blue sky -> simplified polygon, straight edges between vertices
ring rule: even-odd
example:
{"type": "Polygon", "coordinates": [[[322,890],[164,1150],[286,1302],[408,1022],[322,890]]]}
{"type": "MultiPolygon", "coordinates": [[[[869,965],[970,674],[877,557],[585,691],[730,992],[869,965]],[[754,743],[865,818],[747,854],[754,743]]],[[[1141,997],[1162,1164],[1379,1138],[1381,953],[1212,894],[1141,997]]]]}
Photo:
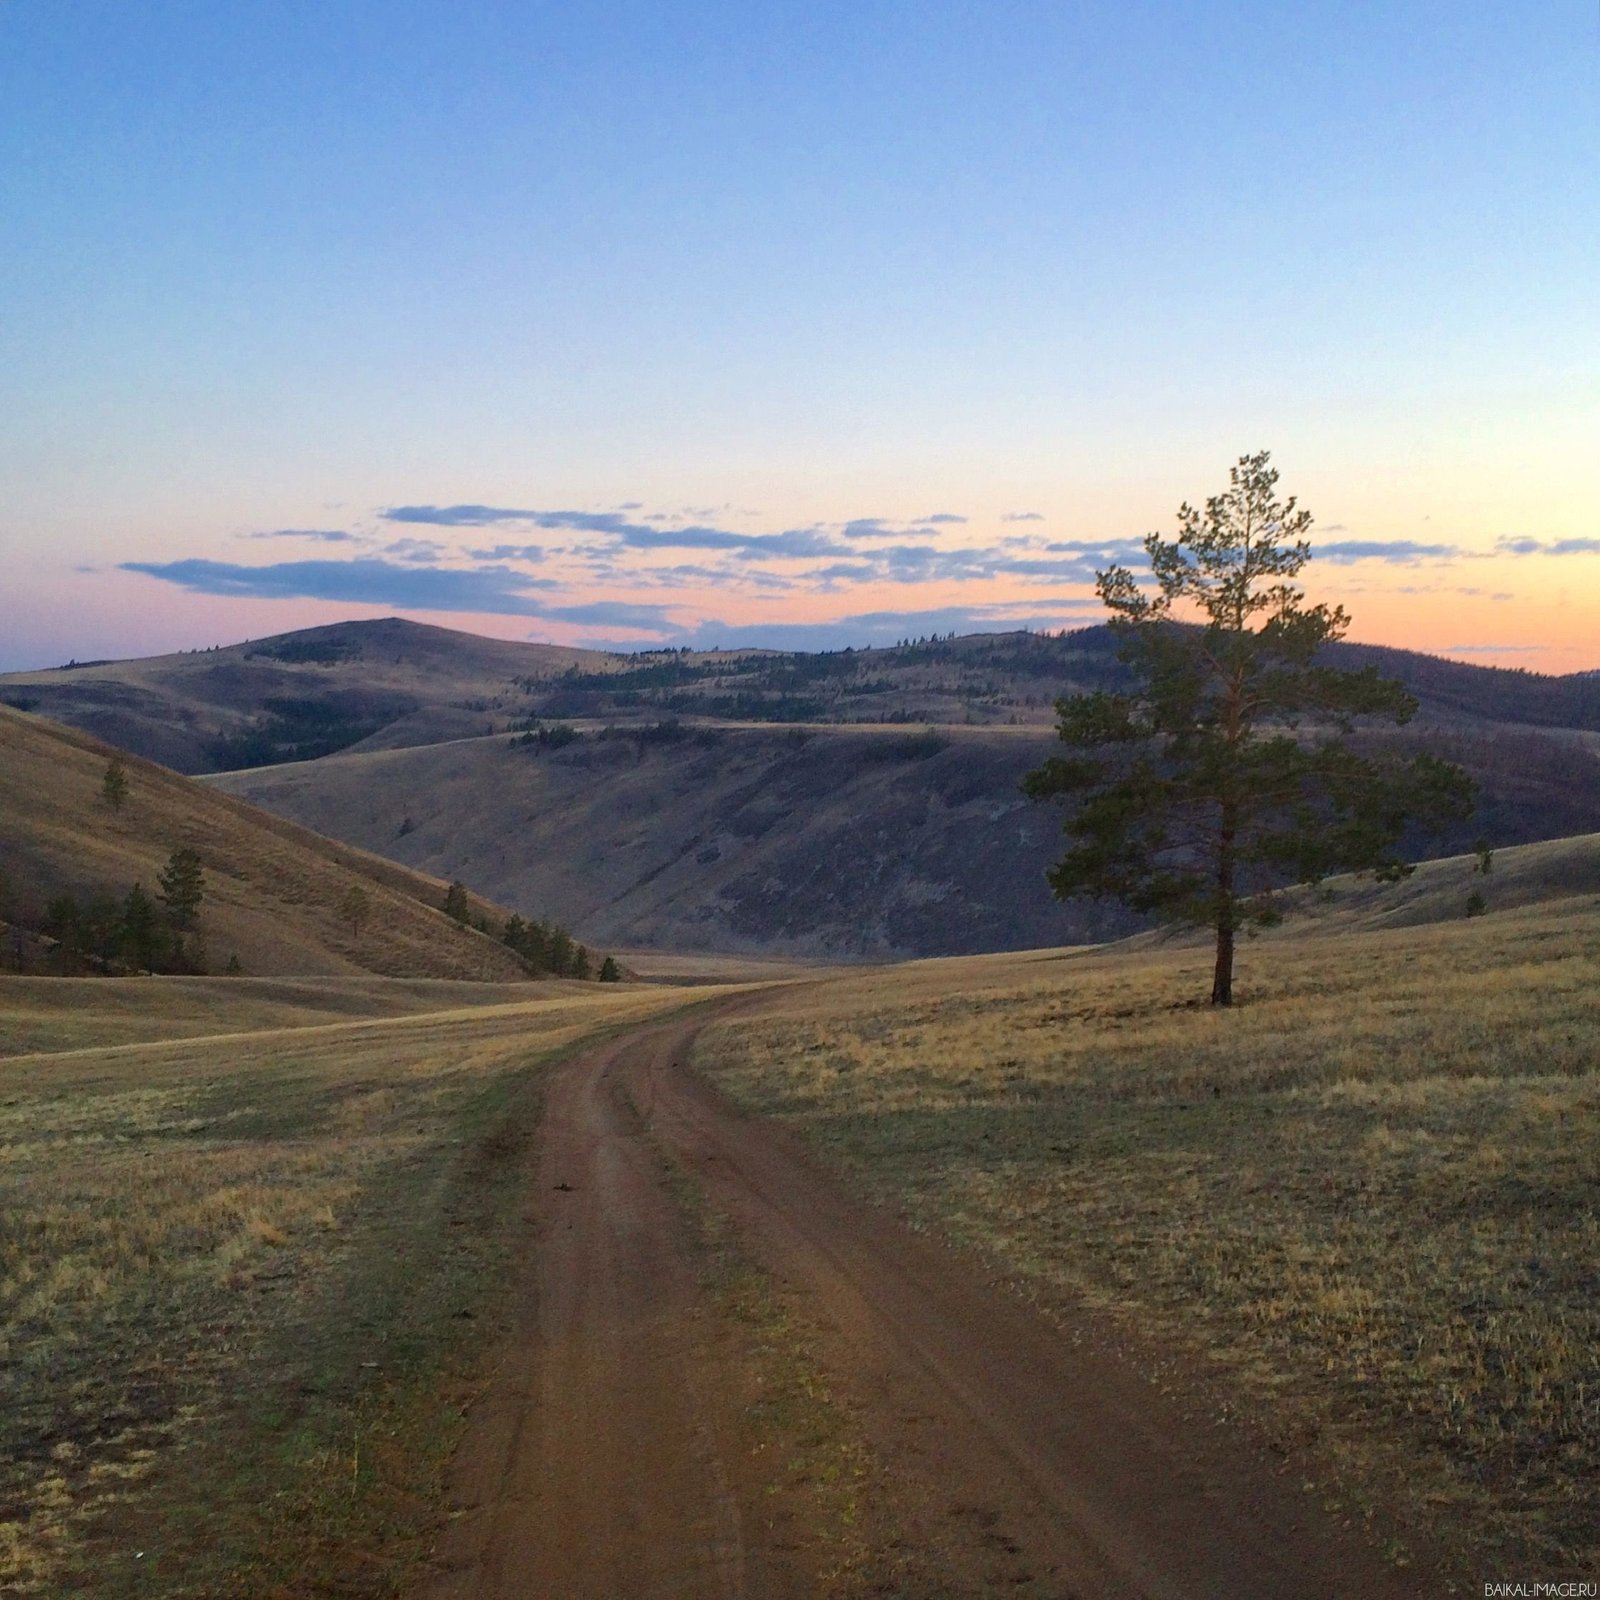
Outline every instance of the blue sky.
{"type": "Polygon", "coordinates": [[[0,481],[0,552],[21,603],[0,667],[220,642],[345,615],[407,614],[514,637],[678,642],[707,634],[862,643],[933,618],[1059,626],[1092,616],[1092,566],[1223,484],[1232,459],[1267,446],[1337,558],[1315,568],[1367,638],[1565,669],[1600,665],[1600,383],[1596,380],[1600,22],[1591,6],[896,4],[160,4],[6,2],[0,9],[0,481]],[[462,507],[523,516],[425,521],[462,507]]]}

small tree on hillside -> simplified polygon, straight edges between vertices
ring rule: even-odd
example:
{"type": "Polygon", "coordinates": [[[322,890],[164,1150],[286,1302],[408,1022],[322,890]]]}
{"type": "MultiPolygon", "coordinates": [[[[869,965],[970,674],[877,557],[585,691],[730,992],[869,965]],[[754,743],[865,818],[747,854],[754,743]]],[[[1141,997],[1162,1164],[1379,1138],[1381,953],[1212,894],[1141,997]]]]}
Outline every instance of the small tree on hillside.
{"type": "Polygon", "coordinates": [[[128,797],[130,786],[124,764],[120,758],[114,757],[108,763],[102,778],[102,796],[114,812],[119,812],[128,797]]]}
{"type": "Polygon", "coordinates": [[[125,960],[136,969],[153,973],[163,957],[169,937],[163,927],[154,902],[141,884],[135,883],[123,903],[121,922],[121,949],[125,960]]]}
{"type": "Polygon", "coordinates": [[[1072,754],[1051,759],[1024,779],[1030,797],[1077,801],[1064,824],[1071,846],[1048,875],[1057,897],[1109,897],[1172,922],[1211,926],[1217,937],[1211,1003],[1231,1005],[1235,939],[1239,929],[1277,919],[1275,889],[1345,870],[1371,870],[1393,879],[1409,871],[1395,852],[1408,820],[1433,826],[1468,814],[1471,783],[1459,769],[1428,755],[1408,760],[1361,756],[1348,743],[1358,717],[1408,721],[1417,704],[1402,686],[1369,670],[1344,672],[1318,662],[1320,647],[1343,636],[1350,620],[1341,607],[1307,606],[1293,580],[1310,557],[1310,514],[1275,498],[1276,473],[1264,452],[1239,460],[1226,493],[1208,500],[1203,513],[1182,505],[1176,541],[1152,533],[1145,541],[1154,594],[1120,565],[1098,574],[1097,586],[1137,686],[1129,692],[1080,695],[1058,701],[1058,734],[1072,754]]]}
{"type": "Polygon", "coordinates": [[[469,924],[470,910],[466,887],[457,879],[452,882],[447,891],[443,908],[447,916],[463,926],[469,924]]]}
{"type": "Polygon", "coordinates": [[[353,939],[359,940],[361,931],[370,916],[371,906],[370,898],[363,887],[358,884],[349,887],[341,899],[339,909],[340,918],[351,925],[353,939]]]}
{"type": "Polygon", "coordinates": [[[159,875],[160,898],[166,906],[168,921],[174,929],[180,932],[192,931],[195,927],[204,892],[204,879],[200,857],[192,848],[180,847],[172,852],[166,867],[159,875]]]}
{"type": "Polygon", "coordinates": [[[81,911],[75,897],[68,892],[52,898],[47,904],[40,931],[57,941],[63,968],[68,971],[84,949],[81,911]]]}
{"type": "Polygon", "coordinates": [[[601,964],[598,975],[598,981],[602,983],[615,983],[621,981],[621,971],[613,956],[607,955],[601,964]]]}

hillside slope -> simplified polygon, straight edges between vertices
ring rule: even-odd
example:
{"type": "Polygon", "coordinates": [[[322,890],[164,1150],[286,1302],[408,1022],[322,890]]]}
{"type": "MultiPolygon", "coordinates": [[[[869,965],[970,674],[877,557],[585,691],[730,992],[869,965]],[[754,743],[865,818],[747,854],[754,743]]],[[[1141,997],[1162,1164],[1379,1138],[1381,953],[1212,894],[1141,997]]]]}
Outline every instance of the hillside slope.
{"type": "MultiPolygon", "coordinates": [[[[311,759],[338,751],[408,747],[508,730],[531,718],[596,720],[625,724],[687,718],[782,724],[937,724],[1049,728],[1057,696],[1120,683],[1115,638],[1102,626],[1058,636],[1017,632],[908,642],[895,647],[822,653],[657,651],[625,656],[539,644],[511,643],[395,619],[330,625],[212,650],[135,661],[86,664],[0,677],[0,701],[86,730],[182,772],[209,772],[311,759]]],[[[1495,725],[1600,732],[1600,679],[1585,674],[1555,677],[1471,665],[1383,647],[1345,644],[1329,648],[1329,660],[1344,666],[1373,666],[1405,683],[1421,702],[1418,726],[1457,729],[1495,725]]]]}
{"type": "Polygon", "coordinates": [[[509,906],[542,906],[601,945],[840,957],[938,954],[1056,944],[1119,934],[1136,925],[1115,910],[1057,906],[1043,877],[1058,848],[1059,818],[1023,800],[1017,784],[1046,746],[1025,732],[704,728],[667,737],[585,737],[543,754],[500,737],[424,749],[329,757],[316,762],[224,775],[207,781],[281,814],[421,867],[487,885],[509,906]]]}
{"type": "Polygon", "coordinates": [[[598,671],[611,659],[596,652],[539,644],[516,644],[394,619],[336,624],[219,648],[137,660],[78,664],[0,677],[0,702],[68,724],[181,772],[195,773],[276,760],[308,758],[367,739],[415,745],[484,732],[490,721],[504,725],[504,707],[492,716],[491,698],[504,695],[516,679],[539,681],[575,668],[598,671]]]}
{"type": "MultiPolygon", "coordinates": [[[[545,752],[498,737],[420,749],[339,755],[308,763],[223,775],[207,781],[304,824],[443,876],[461,876],[517,909],[553,915],[604,945],[835,957],[929,956],[1076,943],[1118,936],[1140,925],[1116,907],[1054,901],[1044,875],[1061,850],[1060,812],[1022,799],[1020,777],[1056,748],[1042,729],[781,729],[702,726],[584,737],[545,752]]],[[[1600,759],[1582,746],[1531,744],[1527,733],[1504,761],[1500,745],[1448,747],[1468,760],[1485,784],[1479,815],[1436,848],[1464,851],[1482,831],[1498,846],[1600,830],[1600,759]]]]}
{"type": "MultiPolygon", "coordinates": [[[[519,962],[504,946],[443,916],[444,882],[323,837],[151,763],[128,755],[129,796],[115,812],[101,795],[102,777],[114,750],[87,735],[0,706],[0,858],[22,923],[33,921],[49,897],[68,892],[82,899],[104,891],[122,896],[136,880],[152,891],[173,849],[188,845],[200,854],[206,878],[200,922],[215,967],[237,953],[245,972],[261,976],[371,974],[417,978],[514,979],[523,975],[519,962]],[[349,889],[359,884],[371,900],[370,918],[357,939],[336,909],[349,889]]],[[[479,901],[475,913],[493,909],[479,901]]]]}

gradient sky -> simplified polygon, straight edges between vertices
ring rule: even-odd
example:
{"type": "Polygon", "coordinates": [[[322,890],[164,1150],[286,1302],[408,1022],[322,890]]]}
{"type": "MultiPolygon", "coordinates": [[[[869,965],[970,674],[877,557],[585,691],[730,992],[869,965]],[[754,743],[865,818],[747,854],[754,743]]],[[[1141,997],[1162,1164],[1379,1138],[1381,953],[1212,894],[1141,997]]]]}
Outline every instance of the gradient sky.
{"type": "Polygon", "coordinates": [[[1600,23],[1592,0],[1523,4],[831,3],[493,3],[489,0],[283,0],[257,7],[200,0],[0,0],[0,552],[6,595],[0,669],[214,644],[347,617],[398,614],[507,637],[577,642],[863,644],[930,632],[1096,620],[1092,573],[1225,483],[1231,461],[1264,447],[1317,522],[1308,587],[1353,612],[1352,637],[1556,672],[1600,667],[1600,23]]]}

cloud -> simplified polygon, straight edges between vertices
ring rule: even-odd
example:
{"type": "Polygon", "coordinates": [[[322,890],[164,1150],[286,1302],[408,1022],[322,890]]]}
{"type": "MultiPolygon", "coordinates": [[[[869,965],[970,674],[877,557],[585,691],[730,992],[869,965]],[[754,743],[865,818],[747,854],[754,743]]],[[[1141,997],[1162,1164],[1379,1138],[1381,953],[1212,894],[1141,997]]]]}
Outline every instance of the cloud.
{"type": "Polygon", "coordinates": [[[403,538],[382,547],[382,553],[393,556],[408,563],[429,564],[437,562],[445,553],[445,546],[434,540],[403,538]]]}
{"type": "Polygon", "coordinates": [[[962,515],[944,512],[938,512],[929,515],[919,520],[928,524],[966,524],[969,519],[962,515]]]}
{"type": "Polygon", "coordinates": [[[280,529],[247,533],[238,536],[248,540],[268,540],[291,539],[310,540],[325,543],[361,543],[355,534],[342,530],[300,529],[280,529]]]}
{"type": "Polygon", "coordinates": [[[449,507],[415,506],[394,507],[382,513],[385,520],[448,526],[482,526],[519,521],[544,529],[575,531],[607,537],[628,548],[643,550],[697,549],[734,551],[749,560],[818,557],[846,553],[846,547],[818,528],[798,528],[772,534],[747,534],[704,524],[666,528],[632,520],[620,513],[458,505],[449,507]]]}
{"type": "Polygon", "coordinates": [[[545,561],[547,552],[542,546],[527,544],[521,545],[502,544],[487,548],[470,550],[466,553],[471,559],[491,562],[513,560],[534,563],[545,561]]]}
{"type": "Polygon", "coordinates": [[[447,507],[438,507],[425,505],[390,507],[378,513],[384,521],[455,527],[468,526],[488,526],[503,522],[535,520],[539,513],[528,510],[464,504],[447,507]]]}
{"type": "Polygon", "coordinates": [[[1600,537],[1576,537],[1547,541],[1525,536],[1504,536],[1496,541],[1495,550],[1499,554],[1562,556],[1578,554],[1600,554],[1600,537]]]}
{"type": "Polygon", "coordinates": [[[309,560],[251,567],[194,558],[167,563],[122,562],[121,570],[145,574],[192,592],[230,597],[266,599],[307,598],[354,604],[389,605],[408,610],[547,617],[553,614],[547,603],[524,591],[557,585],[498,565],[468,570],[402,565],[372,557],[345,561],[309,560]]]}
{"type": "Polygon", "coordinates": [[[1465,644],[1457,643],[1443,647],[1446,654],[1510,654],[1541,653],[1545,647],[1534,645],[1523,645],[1488,643],[1465,644]]]}
{"type": "Polygon", "coordinates": [[[1000,520],[1007,523],[1045,521],[1043,514],[1031,511],[1005,513],[1000,520]]]}
{"type": "Polygon", "coordinates": [[[1313,545],[1313,554],[1316,558],[1342,565],[1365,560],[1376,560],[1405,565],[1427,560],[1443,560],[1461,557],[1465,553],[1459,546],[1448,544],[1430,544],[1401,539],[1385,541],[1375,540],[1347,540],[1313,545]]]}

